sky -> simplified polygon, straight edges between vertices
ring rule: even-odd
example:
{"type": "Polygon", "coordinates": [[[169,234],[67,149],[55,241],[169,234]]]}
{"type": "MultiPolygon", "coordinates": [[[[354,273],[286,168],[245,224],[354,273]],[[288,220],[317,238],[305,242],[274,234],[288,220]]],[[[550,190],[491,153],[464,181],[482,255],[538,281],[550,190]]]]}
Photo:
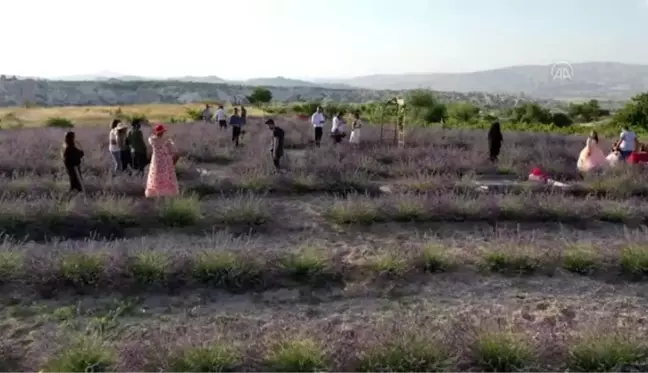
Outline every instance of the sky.
{"type": "Polygon", "coordinates": [[[110,73],[155,77],[215,75],[227,79],[282,76],[296,78],[345,78],[362,75],[435,72],[469,72],[516,65],[537,64],[547,65],[557,62],[609,61],[648,64],[648,0],[289,0],[2,0],[0,73],[23,76],[55,77],[87,74],[110,73]]]}

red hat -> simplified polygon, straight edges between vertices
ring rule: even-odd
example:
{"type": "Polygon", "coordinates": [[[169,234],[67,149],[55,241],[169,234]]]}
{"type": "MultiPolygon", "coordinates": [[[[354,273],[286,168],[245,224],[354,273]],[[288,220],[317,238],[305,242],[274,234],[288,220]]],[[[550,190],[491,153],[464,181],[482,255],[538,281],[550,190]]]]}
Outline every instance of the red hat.
{"type": "Polygon", "coordinates": [[[163,124],[157,124],[154,128],[153,133],[154,131],[154,134],[158,135],[163,133],[166,132],[167,129],[166,128],[163,124]]]}
{"type": "Polygon", "coordinates": [[[535,176],[545,176],[541,169],[537,167],[533,168],[533,169],[531,174],[535,176]]]}

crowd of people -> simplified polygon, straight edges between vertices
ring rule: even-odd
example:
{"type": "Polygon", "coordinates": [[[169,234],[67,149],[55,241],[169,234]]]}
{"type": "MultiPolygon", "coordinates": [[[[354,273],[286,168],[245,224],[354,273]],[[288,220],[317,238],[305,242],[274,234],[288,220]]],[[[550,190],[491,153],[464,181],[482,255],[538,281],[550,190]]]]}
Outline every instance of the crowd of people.
{"type": "MultiPolygon", "coordinates": [[[[146,197],[170,197],[179,194],[179,187],[175,167],[179,157],[179,153],[172,139],[165,136],[167,129],[163,124],[156,124],[146,142],[141,128],[144,123],[143,119],[136,118],[128,125],[119,119],[113,120],[108,136],[108,149],[112,162],[113,174],[134,174],[143,175],[148,165],[145,194],[146,197]],[[149,146],[151,151],[149,158],[149,146]]],[[[600,146],[597,131],[592,131],[577,161],[578,171],[587,172],[614,166],[623,161],[634,163],[648,162],[648,152],[639,142],[636,134],[627,127],[624,127],[611,152],[606,156],[600,146]]],[[[202,119],[207,123],[217,123],[221,131],[231,127],[232,133],[231,141],[235,147],[240,146],[240,140],[245,132],[247,113],[245,107],[235,108],[229,118],[221,104],[214,114],[210,105],[206,105],[202,113],[202,119]]],[[[76,141],[74,132],[66,132],[62,155],[72,191],[84,192],[84,187],[81,170],[81,163],[85,153],[76,141]]],[[[272,133],[271,153],[272,163],[277,171],[281,171],[281,160],[284,155],[284,142],[285,132],[271,118],[264,123],[272,133]]],[[[500,123],[494,120],[488,132],[489,157],[492,162],[497,162],[503,141],[500,123]]],[[[321,147],[326,117],[319,106],[309,119],[313,129],[313,142],[316,147],[321,147]]],[[[331,119],[331,129],[330,136],[334,145],[341,143],[346,136],[345,128],[346,124],[342,112],[337,112],[331,119]]],[[[349,144],[360,145],[362,122],[359,112],[354,112],[349,144]]]]}
{"type": "Polygon", "coordinates": [[[577,164],[577,168],[582,172],[588,172],[616,166],[622,162],[626,162],[631,164],[648,163],[648,153],[645,145],[640,144],[637,134],[626,125],[622,130],[617,141],[614,144],[607,157],[600,145],[599,137],[596,131],[592,131],[588,137],[585,146],[580,153],[577,164]]]}

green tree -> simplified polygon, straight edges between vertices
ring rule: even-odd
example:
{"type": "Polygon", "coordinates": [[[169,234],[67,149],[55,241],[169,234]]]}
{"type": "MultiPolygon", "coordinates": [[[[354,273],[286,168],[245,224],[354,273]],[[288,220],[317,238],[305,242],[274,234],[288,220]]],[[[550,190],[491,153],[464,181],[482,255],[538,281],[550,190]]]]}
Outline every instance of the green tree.
{"type": "Polygon", "coordinates": [[[479,116],[480,108],[471,103],[466,102],[462,103],[456,103],[448,105],[448,117],[457,121],[461,123],[473,123],[479,116]]]}
{"type": "Polygon", "coordinates": [[[573,122],[572,118],[568,115],[564,113],[555,113],[553,114],[552,115],[552,124],[556,126],[557,127],[567,127],[572,126],[573,122]]]}
{"type": "Polygon", "coordinates": [[[648,129],[648,93],[643,93],[633,97],[624,107],[615,114],[614,121],[619,124],[626,124],[644,129],[648,129]]]}
{"type": "Polygon", "coordinates": [[[270,90],[266,88],[262,87],[256,87],[250,95],[246,97],[248,101],[251,105],[255,106],[262,110],[265,113],[264,107],[271,102],[272,98],[272,94],[270,90]]]}
{"type": "Polygon", "coordinates": [[[552,119],[551,114],[549,110],[540,106],[539,104],[531,102],[527,102],[522,105],[515,108],[514,111],[514,117],[515,121],[522,123],[533,124],[531,123],[550,124],[552,119]]]}
{"type": "Polygon", "coordinates": [[[408,92],[405,98],[405,103],[408,113],[408,120],[416,122],[423,122],[427,124],[432,123],[437,123],[447,118],[447,109],[445,105],[438,101],[432,91],[419,89],[408,92]]]}

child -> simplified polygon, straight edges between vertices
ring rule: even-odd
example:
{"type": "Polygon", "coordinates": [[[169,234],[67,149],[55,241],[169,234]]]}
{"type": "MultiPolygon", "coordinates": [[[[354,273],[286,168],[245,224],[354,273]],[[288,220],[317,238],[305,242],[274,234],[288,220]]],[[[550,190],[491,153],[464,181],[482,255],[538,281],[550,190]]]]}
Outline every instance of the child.
{"type": "Polygon", "coordinates": [[[66,133],[62,153],[63,161],[69,177],[70,183],[70,190],[73,191],[83,192],[84,189],[81,176],[80,167],[81,161],[84,155],[84,153],[76,143],[75,138],[75,133],[71,131],[66,133]]]}

